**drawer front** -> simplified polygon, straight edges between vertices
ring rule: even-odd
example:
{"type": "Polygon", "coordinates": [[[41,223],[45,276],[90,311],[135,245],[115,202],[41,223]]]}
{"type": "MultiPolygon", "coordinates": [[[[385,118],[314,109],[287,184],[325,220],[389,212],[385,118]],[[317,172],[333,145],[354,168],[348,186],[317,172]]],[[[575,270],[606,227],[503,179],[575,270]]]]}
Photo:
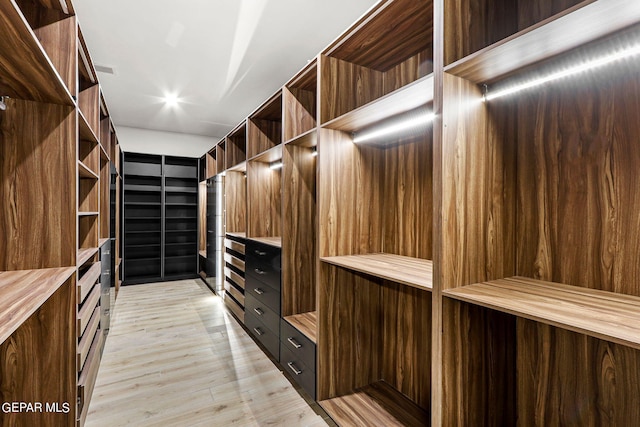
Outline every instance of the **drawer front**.
{"type": "Polygon", "coordinates": [[[279,315],[266,305],[262,302],[250,295],[245,296],[245,312],[249,312],[264,323],[270,330],[274,331],[278,331],[280,320],[279,315]]]}
{"type": "Polygon", "coordinates": [[[224,253],[224,258],[225,262],[231,265],[232,265],[242,271],[245,271],[245,262],[242,260],[229,253],[224,253]]]}
{"type": "Polygon", "coordinates": [[[256,317],[252,311],[247,311],[245,314],[245,324],[250,332],[268,351],[275,359],[279,361],[279,357],[280,343],[278,334],[270,330],[258,319],[256,317]]]}
{"type": "Polygon", "coordinates": [[[316,379],[315,372],[306,366],[302,361],[289,351],[289,347],[282,342],[281,341],[280,356],[280,363],[284,369],[296,382],[299,385],[306,391],[314,401],[316,398],[316,379]]]}
{"type": "Polygon", "coordinates": [[[242,243],[236,242],[238,241],[231,240],[227,238],[224,242],[225,242],[225,247],[229,249],[233,250],[241,254],[245,254],[245,245],[242,243]]]}
{"type": "Polygon", "coordinates": [[[252,277],[248,277],[246,281],[245,296],[251,296],[269,307],[278,314],[280,313],[280,292],[258,280],[252,277]]]}
{"type": "Polygon", "coordinates": [[[285,320],[281,318],[281,342],[290,352],[308,368],[314,372],[316,369],[316,345],[308,338],[285,320]]]}
{"type": "Polygon", "coordinates": [[[281,249],[249,241],[247,244],[246,265],[245,274],[249,275],[279,290],[281,281],[281,249]]]}

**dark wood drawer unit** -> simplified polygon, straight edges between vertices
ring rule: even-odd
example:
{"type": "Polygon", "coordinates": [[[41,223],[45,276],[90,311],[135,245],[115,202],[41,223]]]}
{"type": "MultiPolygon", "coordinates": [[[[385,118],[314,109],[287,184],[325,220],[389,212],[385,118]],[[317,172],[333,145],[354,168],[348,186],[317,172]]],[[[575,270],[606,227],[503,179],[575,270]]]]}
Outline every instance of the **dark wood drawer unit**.
{"type": "Polygon", "coordinates": [[[316,361],[316,344],[295,328],[285,320],[281,319],[280,324],[281,329],[280,331],[282,344],[289,349],[294,356],[312,370],[315,371],[316,361]]]}
{"type": "Polygon", "coordinates": [[[246,270],[247,281],[250,278],[258,280],[270,286],[275,289],[280,290],[281,284],[281,249],[279,248],[248,240],[246,247],[246,252],[245,256],[246,262],[246,270]]]}
{"type": "Polygon", "coordinates": [[[271,331],[278,331],[279,329],[280,318],[278,313],[274,311],[263,302],[253,297],[254,296],[250,294],[245,297],[245,311],[250,313],[265,324],[271,331]]]}
{"type": "Polygon", "coordinates": [[[280,346],[280,363],[286,372],[293,378],[295,382],[305,390],[314,401],[316,398],[316,377],[315,370],[305,364],[301,358],[290,350],[291,346],[288,345],[281,341],[280,346]]]}
{"type": "Polygon", "coordinates": [[[245,325],[255,339],[259,341],[275,359],[279,361],[279,351],[280,349],[279,334],[270,330],[253,312],[247,310],[245,313],[245,325]]]}
{"type": "Polygon", "coordinates": [[[250,295],[269,307],[279,315],[280,311],[280,292],[264,284],[264,283],[253,278],[247,278],[245,295],[250,295]]]}

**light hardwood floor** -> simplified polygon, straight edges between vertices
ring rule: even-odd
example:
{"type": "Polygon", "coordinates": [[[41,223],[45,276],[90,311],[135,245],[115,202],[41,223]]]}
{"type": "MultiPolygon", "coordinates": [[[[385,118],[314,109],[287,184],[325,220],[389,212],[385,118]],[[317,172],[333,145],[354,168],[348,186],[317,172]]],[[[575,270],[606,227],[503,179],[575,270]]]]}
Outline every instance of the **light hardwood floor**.
{"type": "Polygon", "coordinates": [[[172,282],[122,287],[112,317],[112,322],[89,411],[86,426],[265,426],[269,425],[306,426],[326,426],[327,424],[298,393],[269,358],[265,355],[224,307],[224,303],[198,279],[172,282]]]}

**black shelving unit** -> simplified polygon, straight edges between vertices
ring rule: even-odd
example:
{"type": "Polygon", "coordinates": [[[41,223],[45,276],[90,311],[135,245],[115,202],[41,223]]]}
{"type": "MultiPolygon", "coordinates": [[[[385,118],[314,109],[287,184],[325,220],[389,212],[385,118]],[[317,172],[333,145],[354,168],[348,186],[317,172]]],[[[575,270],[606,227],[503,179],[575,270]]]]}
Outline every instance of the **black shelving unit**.
{"type": "Polygon", "coordinates": [[[198,176],[198,159],[131,153],[124,154],[124,285],[197,277],[198,248],[197,244],[198,176]]]}

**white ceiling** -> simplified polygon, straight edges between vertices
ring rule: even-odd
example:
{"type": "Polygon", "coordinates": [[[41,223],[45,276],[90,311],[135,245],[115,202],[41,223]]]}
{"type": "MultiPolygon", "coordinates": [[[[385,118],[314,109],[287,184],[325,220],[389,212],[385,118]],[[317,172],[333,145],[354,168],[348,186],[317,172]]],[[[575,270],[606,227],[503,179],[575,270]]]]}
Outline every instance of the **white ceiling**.
{"type": "Polygon", "coordinates": [[[116,74],[98,73],[114,125],[216,137],[224,136],[371,7],[377,0],[84,0],[74,0],[74,6],[94,64],[114,68],[116,74]],[[179,97],[178,106],[168,107],[162,99],[169,93],[179,97]]]}

